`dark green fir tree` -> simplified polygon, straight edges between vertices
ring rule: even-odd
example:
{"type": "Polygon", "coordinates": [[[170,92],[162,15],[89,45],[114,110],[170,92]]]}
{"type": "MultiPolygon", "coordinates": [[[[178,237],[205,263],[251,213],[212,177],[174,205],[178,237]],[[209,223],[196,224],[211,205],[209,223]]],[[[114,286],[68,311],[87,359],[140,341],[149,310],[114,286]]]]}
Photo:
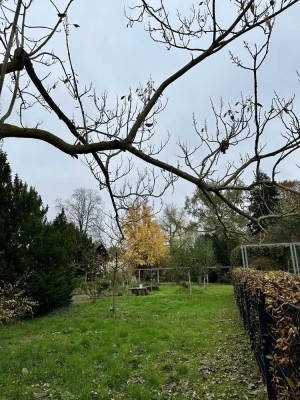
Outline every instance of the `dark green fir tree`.
{"type": "MultiPolygon", "coordinates": [[[[279,203],[280,197],[279,193],[276,187],[272,182],[268,175],[261,171],[259,171],[255,181],[252,183],[259,183],[250,190],[249,199],[249,212],[254,218],[258,218],[264,216],[268,216],[274,212],[279,203]]],[[[249,222],[248,226],[250,230],[251,234],[255,235],[260,233],[266,227],[274,222],[271,218],[261,222],[261,226],[254,222],[249,222]]]]}

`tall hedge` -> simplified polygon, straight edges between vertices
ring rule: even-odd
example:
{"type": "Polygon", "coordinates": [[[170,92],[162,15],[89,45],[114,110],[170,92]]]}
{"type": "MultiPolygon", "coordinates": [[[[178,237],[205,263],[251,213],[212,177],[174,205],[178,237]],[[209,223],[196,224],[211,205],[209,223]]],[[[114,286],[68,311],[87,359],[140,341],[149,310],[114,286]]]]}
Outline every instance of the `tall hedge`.
{"type": "Polygon", "coordinates": [[[300,276],[281,271],[264,272],[247,269],[238,269],[233,272],[233,278],[238,302],[244,318],[245,327],[249,332],[255,354],[263,361],[264,366],[262,370],[267,380],[269,398],[279,400],[293,400],[300,399],[300,276]]]}

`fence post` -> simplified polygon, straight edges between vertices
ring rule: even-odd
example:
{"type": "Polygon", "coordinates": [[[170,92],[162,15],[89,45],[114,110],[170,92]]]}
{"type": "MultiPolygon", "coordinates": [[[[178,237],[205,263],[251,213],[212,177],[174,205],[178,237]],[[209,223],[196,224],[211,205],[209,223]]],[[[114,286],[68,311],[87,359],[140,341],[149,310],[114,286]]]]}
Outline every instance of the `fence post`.
{"type": "Polygon", "coordinates": [[[264,373],[266,383],[268,395],[268,400],[276,400],[276,395],[272,383],[272,375],[270,371],[270,361],[268,357],[270,352],[270,336],[268,333],[268,328],[266,319],[265,302],[265,296],[258,288],[256,292],[257,296],[257,302],[259,322],[261,338],[262,346],[262,350],[264,373]]]}

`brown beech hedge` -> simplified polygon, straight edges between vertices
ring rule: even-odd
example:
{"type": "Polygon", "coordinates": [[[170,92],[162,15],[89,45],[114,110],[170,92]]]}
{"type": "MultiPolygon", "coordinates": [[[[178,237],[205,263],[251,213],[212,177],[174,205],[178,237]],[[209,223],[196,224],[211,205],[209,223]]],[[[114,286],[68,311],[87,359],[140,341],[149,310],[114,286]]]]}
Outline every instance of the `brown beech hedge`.
{"type": "Polygon", "coordinates": [[[275,271],[267,272],[248,269],[234,269],[233,274],[233,279],[237,301],[244,321],[244,325],[250,336],[252,346],[259,365],[267,385],[269,400],[293,400],[300,399],[300,276],[281,271],[275,271]]]}

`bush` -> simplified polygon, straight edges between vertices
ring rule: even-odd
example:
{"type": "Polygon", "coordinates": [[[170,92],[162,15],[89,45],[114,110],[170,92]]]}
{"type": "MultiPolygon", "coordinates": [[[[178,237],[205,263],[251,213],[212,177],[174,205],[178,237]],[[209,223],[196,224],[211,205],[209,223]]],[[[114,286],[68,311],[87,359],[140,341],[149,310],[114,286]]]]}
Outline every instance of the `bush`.
{"type": "MultiPolygon", "coordinates": [[[[247,248],[248,264],[251,269],[262,270],[287,270],[290,262],[290,251],[289,247],[284,247],[280,246],[276,247],[271,247],[265,246],[261,247],[260,248],[258,244],[257,247],[247,248]]],[[[232,267],[240,267],[243,265],[241,249],[239,246],[232,250],[230,258],[232,267]]]]}
{"type": "Polygon", "coordinates": [[[265,257],[261,256],[261,257],[254,258],[251,262],[249,266],[252,269],[266,271],[271,271],[277,269],[278,269],[277,266],[276,262],[269,257],[265,257]]]}
{"type": "Polygon", "coordinates": [[[0,324],[5,324],[19,319],[26,316],[33,316],[33,307],[37,306],[37,302],[33,301],[25,295],[25,290],[19,287],[19,281],[15,285],[2,283],[0,287],[0,324]]]}
{"type": "Polygon", "coordinates": [[[111,284],[111,282],[106,278],[97,278],[93,281],[87,282],[82,282],[81,285],[81,290],[91,298],[91,299],[95,300],[100,298],[101,297],[106,296],[110,294],[111,284]]]}
{"type": "Polygon", "coordinates": [[[232,275],[230,271],[228,272],[226,272],[220,276],[220,279],[219,283],[228,284],[232,284],[232,275]]]}

